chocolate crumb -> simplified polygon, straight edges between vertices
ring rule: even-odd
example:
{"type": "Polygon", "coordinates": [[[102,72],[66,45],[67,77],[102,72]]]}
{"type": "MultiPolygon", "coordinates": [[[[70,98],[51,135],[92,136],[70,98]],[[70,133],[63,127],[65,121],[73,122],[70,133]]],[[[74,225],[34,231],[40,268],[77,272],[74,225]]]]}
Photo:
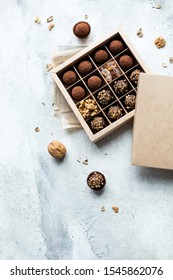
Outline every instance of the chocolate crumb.
{"type": "Polygon", "coordinates": [[[53,102],[52,105],[53,106],[56,104],[53,102]]]}
{"type": "Polygon", "coordinates": [[[119,211],[119,207],[115,206],[112,206],[112,208],[115,212],[116,213],[120,212],[119,211]]]}
{"type": "Polygon", "coordinates": [[[104,212],[105,212],[105,208],[106,207],[102,206],[101,211],[104,212]]]}
{"type": "Polygon", "coordinates": [[[139,28],[139,29],[136,34],[137,34],[138,37],[141,38],[144,36],[143,33],[143,32],[142,28],[139,28]]]}
{"type": "Polygon", "coordinates": [[[45,106],[46,105],[43,101],[42,104],[43,105],[45,106]]]}
{"type": "Polygon", "coordinates": [[[85,18],[86,19],[88,19],[88,15],[86,13],[85,18]]]}

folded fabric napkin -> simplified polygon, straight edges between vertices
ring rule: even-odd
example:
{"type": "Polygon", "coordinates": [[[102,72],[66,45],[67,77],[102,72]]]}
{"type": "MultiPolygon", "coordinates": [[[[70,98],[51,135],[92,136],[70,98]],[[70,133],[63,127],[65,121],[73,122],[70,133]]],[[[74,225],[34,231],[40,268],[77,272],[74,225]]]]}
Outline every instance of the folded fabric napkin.
{"type": "MultiPolygon", "coordinates": [[[[61,118],[62,128],[64,129],[81,128],[81,126],[78,120],[68,104],[58,87],[54,82],[54,115],[61,118]]],[[[70,48],[61,50],[57,52],[54,53],[52,59],[52,66],[55,67],[57,66],[75,54],[80,51],[83,47],[79,47],[73,48],[75,47],[71,48],[70,50],[70,48]]]]}

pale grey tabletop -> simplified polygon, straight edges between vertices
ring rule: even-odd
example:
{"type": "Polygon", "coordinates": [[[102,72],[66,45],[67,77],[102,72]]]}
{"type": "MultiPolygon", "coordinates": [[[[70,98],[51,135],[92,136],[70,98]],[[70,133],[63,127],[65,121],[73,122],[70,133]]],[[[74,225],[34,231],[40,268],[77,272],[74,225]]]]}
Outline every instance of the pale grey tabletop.
{"type": "Polygon", "coordinates": [[[169,64],[169,57],[173,55],[172,43],[173,37],[173,0],[160,1],[161,9],[155,9],[153,1],[131,0],[110,1],[100,0],[76,0],[70,1],[28,0],[0,0],[0,32],[1,36],[0,57],[0,201],[0,259],[173,259],[173,172],[136,167],[130,165],[132,134],[132,121],[124,126],[96,145],[91,143],[83,130],[70,132],[62,130],[60,119],[54,118],[52,104],[53,100],[51,76],[46,72],[45,65],[50,62],[52,53],[63,46],[77,46],[82,44],[72,33],[72,27],[77,21],[84,20],[87,13],[92,32],[84,44],[89,44],[113,31],[120,24],[144,59],[153,73],[173,75],[173,64],[169,64]],[[107,179],[106,189],[100,193],[95,193],[86,186],[86,176],[93,170],[98,170],[104,173],[107,179]],[[64,160],[60,163],[53,159],[47,152],[47,145],[53,138],[61,141],[67,146],[68,152],[64,160]],[[165,48],[158,50],[153,43],[155,38],[161,35],[166,38],[167,44],[165,48]],[[55,17],[55,27],[50,33],[45,20],[51,15],[55,17]],[[137,38],[136,33],[140,26],[143,30],[144,38],[137,38]],[[34,15],[41,16],[41,26],[34,23],[34,15]],[[88,159],[88,165],[77,162],[77,158],[88,159]],[[119,214],[115,213],[112,209],[113,204],[119,206],[119,214]],[[167,68],[162,68],[162,62],[167,63],[167,68]],[[34,132],[38,125],[40,133],[34,132]],[[106,212],[100,211],[103,205],[106,212]]]}

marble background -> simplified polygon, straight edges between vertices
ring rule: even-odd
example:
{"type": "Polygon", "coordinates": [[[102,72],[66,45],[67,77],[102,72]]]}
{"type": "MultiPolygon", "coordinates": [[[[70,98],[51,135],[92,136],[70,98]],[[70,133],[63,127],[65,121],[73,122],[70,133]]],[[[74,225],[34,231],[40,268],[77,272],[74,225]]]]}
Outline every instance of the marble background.
{"type": "Polygon", "coordinates": [[[173,259],[173,171],[168,171],[130,166],[132,131],[132,121],[124,126],[96,145],[91,143],[83,130],[70,132],[62,130],[60,120],[53,116],[53,110],[52,77],[46,72],[45,65],[51,61],[51,57],[53,52],[68,46],[88,45],[115,29],[120,23],[150,68],[152,72],[168,75],[173,75],[173,64],[169,64],[169,57],[173,55],[173,0],[160,0],[161,9],[155,9],[153,1],[133,0],[82,0],[63,1],[59,0],[0,0],[0,33],[1,37],[0,54],[0,259],[173,259]],[[104,173],[107,179],[107,185],[104,191],[96,194],[86,186],[86,175],[93,170],[99,170],[104,173]],[[72,29],[73,25],[80,20],[84,20],[87,13],[92,29],[91,36],[83,43],[73,36],[72,29]],[[68,152],[63,162],[58,162],[47,153],[47,145],[53,139],[59,139],[67,146],[68,152]],[[167,44],[165,48],[158,50],[153,43],[154,39],[161,35],[165,37],[167,44]],[[55,28],[50,32],[47,26],[46,20],[52,14],[55,19],[55,28]],[[136,32],[142,26],[144,33],[144,38],[137,38],[136,32]],[[42,21],[41,25],[34,24],[34,15],[40,16],[42,21]],[[118,215],[111,208],[113,204],[121,207],[118,215]],[[77,158],[88,159],[88,165],[77,162],[77,158]],[[162,68],[162,62],[167,63],[167,68],[162,68]],[[40,133],[34,132],[38,125],[40,133]],[[100,211],[103,205],[107,211],[100,211]]]}

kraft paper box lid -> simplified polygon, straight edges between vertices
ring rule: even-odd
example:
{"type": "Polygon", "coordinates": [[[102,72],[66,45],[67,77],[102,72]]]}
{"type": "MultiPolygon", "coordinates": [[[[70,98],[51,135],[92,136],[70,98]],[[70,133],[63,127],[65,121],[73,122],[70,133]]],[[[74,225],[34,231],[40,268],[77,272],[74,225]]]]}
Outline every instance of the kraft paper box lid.
{"type": "Polygon", "coordinates": [[[132,164],[137,165],[149,167],[161,168],[168,169],[173,169],[173,77],[163,76],[150,74],[146,74],[142,73],[139,78],[137,95],[136,108],[135,114],[133,135],[132,154],[132,164]]]}

